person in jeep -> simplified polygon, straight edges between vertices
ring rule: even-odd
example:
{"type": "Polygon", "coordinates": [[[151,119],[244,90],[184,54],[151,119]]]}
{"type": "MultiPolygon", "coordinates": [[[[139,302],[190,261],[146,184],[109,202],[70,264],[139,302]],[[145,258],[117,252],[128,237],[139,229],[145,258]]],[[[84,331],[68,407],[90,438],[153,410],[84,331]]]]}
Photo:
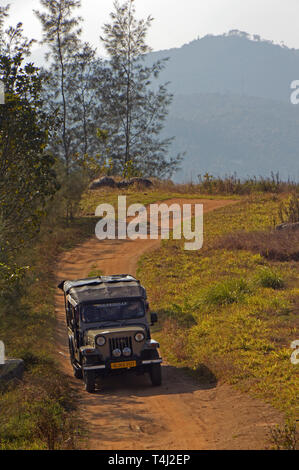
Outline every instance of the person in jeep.
{"type": "MultiPolygon", "coordinates": [[[[138,374],[149,373],[153,385],[158,386],[162,383],[161,368],[162,360],[158,352],[159,344],[151,338],[150,327],[147,317],[149,308],[144,287],[132,276],[125,274],[67,281],[62,281],[58,286],[64,293],[70,357],[75,377],[84,379],[85,387],[88,392],[94,393],[97,380],[109,375],[130,372],[138,374]]],[[[151,319],[152,326],[157,320],[157,315],[152,312],[151,319]]]]}

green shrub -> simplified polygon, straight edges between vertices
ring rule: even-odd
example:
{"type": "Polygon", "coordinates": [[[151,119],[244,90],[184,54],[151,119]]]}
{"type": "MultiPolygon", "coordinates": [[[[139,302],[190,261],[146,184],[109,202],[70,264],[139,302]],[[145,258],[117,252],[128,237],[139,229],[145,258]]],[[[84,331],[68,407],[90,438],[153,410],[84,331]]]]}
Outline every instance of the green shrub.
{"type": "Polygon", "coordinates": [[[246,280],[241,278],[242,279],[237,279],[225,280],[214,285],[208,289],[203,299],[205,304],[214,305],[226,305],[230,304],[244,300],[244,296],[251,293],[251,289],[246,280]]]}
{"type": "Polygon", "coordinates": [[[276,289],[280,289],[284,288],[285,284],[280,274],[272,269],[270,268],[265,267],[260,270],[260,272],[256,275],[255,280],[256,284],[260,286],[260,287],[276,289]]]}

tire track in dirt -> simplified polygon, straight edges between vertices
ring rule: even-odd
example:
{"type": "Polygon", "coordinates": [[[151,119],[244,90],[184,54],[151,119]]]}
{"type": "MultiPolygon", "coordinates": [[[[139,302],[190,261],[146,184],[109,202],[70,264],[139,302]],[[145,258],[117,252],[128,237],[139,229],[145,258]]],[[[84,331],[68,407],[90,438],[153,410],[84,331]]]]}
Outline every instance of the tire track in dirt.
{"type": "MultiPolygon", "coordinates": [[[[139,450],[146,449],[167,450],[184,449],[188,450],[205,449],[258,449],[265,448],[267,426],[278,423],[278,413],[263,403],[238,392],[230,386],[223,384],[212,385],[199,383],[177,369],[165,363],[162,368],[163,382],[161,387],[152,387],[147,376],[136,377],[132,375],[107,378],[100,390],[91,395],[84,391],[83,382],[75,380],[69,358],[63,296],[57,289],[56,299],[57,331],[57,340],[63,372],[72,377],[72,385],[79,397],[80,410],[89,427],[89,448],[99,450],[139,450]]],[[[85,278],[94,266],[105,274],[129,273],[135,275],[138,260],[142,254],[159,247],[160,240],[109,240],[101,241],[93,238],[63,255],[59,263],[56,280],[85,278]]],[[[203,203],[205,213],[227,205],[234,202],[227,200],[176,200],[163,201],[169,205],[173,203],[203,203]]]]}

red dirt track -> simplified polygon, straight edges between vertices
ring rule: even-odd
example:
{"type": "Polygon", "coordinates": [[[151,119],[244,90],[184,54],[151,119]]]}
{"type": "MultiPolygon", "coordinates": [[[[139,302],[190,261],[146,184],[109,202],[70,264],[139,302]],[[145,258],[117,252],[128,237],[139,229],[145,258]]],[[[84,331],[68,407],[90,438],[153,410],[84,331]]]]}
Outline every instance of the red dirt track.
{"type": "MultiPolygon", "coordinates": [[[[278,413],[263,402],[253,399],[225,384],[210,385],[198,383],[180,370],[167,364],[162,367],[163,381],[162,387],[152,387],[148,376],[137,377],[133,374],[105,379],[96,394],[88,394],[84,389],[83,382],[74,378],[69,358],[63,296],[57,289],[56,304],[58,344],[63,372],[72,377],[72,384],[78,394],[80,407],[89,427],[89,448],[99,450],[164,450],[243,449],[263,449],[268,446],[267,435],[269,426],[276,424],[280,421],[278,413]]],[[[103,241],[93,238],[63,255],[59,263],[56,280],[85,278],[94,266],[105,274],[129,273],[135,276],[138,258],[146,252],[158,248],[161,240],[107,240],[103,241]]],[[[175,202],[182,203],[203,203],[205,213],[232,203],[228,200],[197,200],[177,200],[165,201],[168,205],[175,202]]]]}

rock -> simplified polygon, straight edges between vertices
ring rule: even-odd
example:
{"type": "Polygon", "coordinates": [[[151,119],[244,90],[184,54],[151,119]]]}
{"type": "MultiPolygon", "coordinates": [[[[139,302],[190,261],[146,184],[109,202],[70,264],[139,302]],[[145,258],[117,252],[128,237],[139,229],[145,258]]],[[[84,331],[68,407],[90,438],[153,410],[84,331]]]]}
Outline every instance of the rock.
{"type": "Polygon", "coordinates": [[[152,186],[154,186],[153,185],[152,181],[146,178],[140,177],[133,177],[135,178],[131,178],[129,181],[130,184],[135,184],[148,188],[152,186]]]}
{"type": "Polygon", "coordinates": [[[297,223],[284,223],[279,225],[274,228],[277,230],[299,230],[299,222],[295,222],[297,223]]]}
{"type": "Polygon", "coordinates": [[[14,379],[21,380],[22,380],[24,372],[24,361],[21,359],[17,359],[11,358],[6,360],[4,365],[0,365],[0,386],[6,383],[13,381],[14,379]]]}
{"type": "Polygon", "coordinates": [[[123,180],[119,182],[118,181],[117,186],[118,188],[123,189],[127,188],[133,184],[134,183],[129,183],[131,182],[127,180],[123,180]]]}
{"type": "Polygon", "coordinates": [[[100,189],[106,187],[114,188],[118,188],[122,189],[127,188],[135,184],[139,186],[145,187],[148,188],[152,186],[154,186],[153,185],[152,181],[146,178],[138,177],[134,177],[128,180],[124,180],[117,182],[111,177],[106,176],[92,181],[90,185],[89,184],[89,189],[92,190],[100,189]]]}
{"type": "Polygon", "coordinates": [[[101,189],[99,188],[107,187],[114,188],[116,187],[116,183],[113,178],[106,176],[105,176],[91,182],[90,186],[89,184],[89,189],[92,190],[101,189]]]}

